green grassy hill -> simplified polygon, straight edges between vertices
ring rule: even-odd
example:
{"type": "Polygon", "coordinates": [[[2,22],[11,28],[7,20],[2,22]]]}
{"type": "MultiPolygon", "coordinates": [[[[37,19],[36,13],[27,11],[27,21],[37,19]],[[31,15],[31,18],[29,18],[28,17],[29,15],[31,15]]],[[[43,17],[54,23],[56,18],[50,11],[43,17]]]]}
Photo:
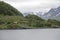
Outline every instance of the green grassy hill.
{"type": "Polygon", "coordinates": [[[0,29],[24,29],[37,28],[60,28],[60,21],[54,20],[55,19],[50,20],[52,19],[46,20],[45,20],[41,18],[36,15],[30,14],[25,17],[24,17],[22,13],[15,8],[10,5],[9,4],[2,1],[0,1],[0,29]]]}
{"type": "Polygon", "coordinates": [[[3,15],[11,15],[9,16],[14,15],[18,15],[23,16],[21,12],[20,12],[15,8],[8,4],[2,1],[0,1],[0,14],[3,15]]]}
{"type": "Polygon", "coordinates": [[[60,28],[60,21],[59,21],[52,19],[45,20],[35,15],[29,15],[31,14],[28,15],[24,18],[27,18],[29,22],[29,24],[28,22],[29,26],[30,26],[33,27],[31,26],[38,28],[60,28]]]}

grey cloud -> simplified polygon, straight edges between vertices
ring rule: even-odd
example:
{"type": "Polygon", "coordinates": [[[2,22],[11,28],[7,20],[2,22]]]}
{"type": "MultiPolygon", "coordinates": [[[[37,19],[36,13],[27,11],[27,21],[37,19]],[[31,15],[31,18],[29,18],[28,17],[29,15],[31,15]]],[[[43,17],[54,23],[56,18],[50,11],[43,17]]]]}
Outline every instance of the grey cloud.
{"type": "MultiPolygon", "coordinates": [[[[42,4],[41,5],[31,6],[33,5],[27,6],[29,5],[22,5],[24,6],[20,5],[17,5],[18,2],[19,4],[23,2],[23,3],[26,2],[30,1],[28,2],[32,1],[34,2],[35,1],[40,1],[41,2],[41,0],[2,0],[3,1],[4,1],[10,4],[20,11],[22,12],[31,11],[37,11],[35,10],[42,11],[46,11],[51,8],[54,8],[60,6],[60,0],[46,0],[46,1],[50,1],[48,2],[44,2],[45,0],[42,0],[44,3],[40,3],[42,4]],[[16,5],[14,4],[13,6],[12,3],[16,3],[16,5]],[[18,6],[19,6],[19,7],[18,8],[18,6]]],[[[27,3],[27,4],[28,4],[29,3],[27,3]]]]}

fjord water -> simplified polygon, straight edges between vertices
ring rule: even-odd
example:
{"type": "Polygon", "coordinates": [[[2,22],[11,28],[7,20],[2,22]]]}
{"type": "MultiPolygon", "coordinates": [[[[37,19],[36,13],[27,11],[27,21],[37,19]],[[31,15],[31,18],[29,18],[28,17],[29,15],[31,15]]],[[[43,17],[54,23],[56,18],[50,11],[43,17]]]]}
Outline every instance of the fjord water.
{"type": "Polygon", "coordinates": [[[60,40],[60,29],[29,29],[23,30],[25,29],[21,30],[0,30],[0,40],[60,40]]]}

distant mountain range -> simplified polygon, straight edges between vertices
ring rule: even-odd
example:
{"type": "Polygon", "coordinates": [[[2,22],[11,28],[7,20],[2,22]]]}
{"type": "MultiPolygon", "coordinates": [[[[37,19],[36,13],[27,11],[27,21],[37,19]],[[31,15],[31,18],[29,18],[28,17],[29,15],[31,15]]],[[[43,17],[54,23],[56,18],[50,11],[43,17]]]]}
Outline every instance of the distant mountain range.
{"type": "Polygon", "coordinates": [[[55,19],[60,21],[60,6],[56,8],[52,8],[47,12],[46,13],[40,12],[32,12],[24,13],[25,16],[29,14],[33,14],[43,18],[44,19],[55,19]]]}
{"type": "Polygon", "coordinates": [[[60,19],[60,5],[59,7],[50,9],[50,10],[42,16],[46,19],[58,19],[56,20],[60,19]]]}
{"type": "Polygon", "coordinates": [[[27,12],[23,13],[24,16],[28,16],[26,15],[30,14],[36,15],[40,17],[43,15],[43,12],[27,12]]]}

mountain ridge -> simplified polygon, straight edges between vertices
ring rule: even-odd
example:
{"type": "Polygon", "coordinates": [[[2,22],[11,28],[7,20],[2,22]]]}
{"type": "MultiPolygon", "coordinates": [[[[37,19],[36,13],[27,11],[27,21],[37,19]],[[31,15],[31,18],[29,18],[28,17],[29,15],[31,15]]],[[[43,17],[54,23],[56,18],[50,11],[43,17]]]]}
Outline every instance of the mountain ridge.
{"type": "Polygon", "coordinates": [[[48,12],[43,15],[43,18],[48,19],[57,19],[55,17],[59,15],[60,15],[60,6],[56,8],[51,8],[48,12]]]}
{"type": "Polygon", "coordinates": [[[3,2],[5,1],[0,1],[0,14],[5,15],[11,15],[9,16],[14,15],[18,15],[23,16],[21,12],[20,12],[15,8],[7,3],[3,2]]]}

